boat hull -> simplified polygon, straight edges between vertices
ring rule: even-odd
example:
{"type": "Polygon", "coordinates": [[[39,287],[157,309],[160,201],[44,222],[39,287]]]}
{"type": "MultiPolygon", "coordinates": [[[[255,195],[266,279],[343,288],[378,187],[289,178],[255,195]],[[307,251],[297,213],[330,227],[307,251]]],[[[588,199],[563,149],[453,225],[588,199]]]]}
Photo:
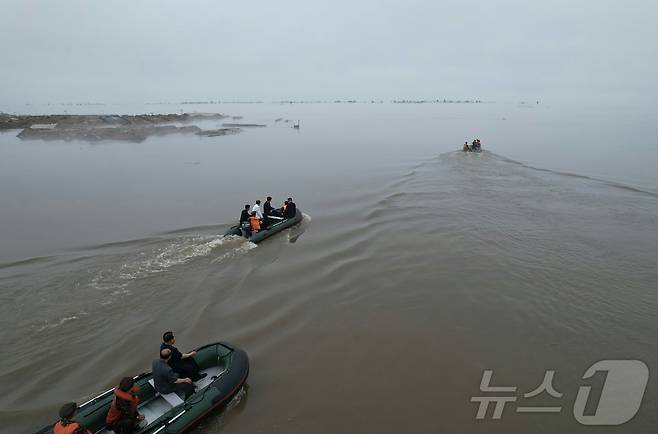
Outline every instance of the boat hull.
{"type": "MultiPolygon", "coordinates": [[[[251,242],[258,243],[276,234],[301,222],[303,218],[302,213],[298,208],[294,217],[280,221],[270,226],[266,229],[252,235],[249,239],[251,242]]],[[[242,232],[239,225],[231,226],[225,233],[225,236],[231,235],[242,236],[242,232]]]]}
{"type": "MultiPolygon", "coordinates": [[[[144,373],[134,377],[135,383],[139,388],[140,406],[137,411],[147,416],[148,425],[134,432],[140,434],[168,433],[167,434],[187,432],[212,412],[225,406],[245,384],[249,373],[249,361],[246,352],[221,341],[198,348],[195,358],[202,371],[217,372],[216,378],[210,377],[202,387],[186,400],[161,412],[151,411],[150,407],[163,408],[164,401],[149,382],[152,378],[151,373],[144,373]]],[[[113,433],[105,430],[105,419],[114,395],[111,389],[80,405],[75,419],[95,433],[102,432],[113,433]]],[[[52,434],[52,425],[39,430],[38,434],[52,434]]]]}

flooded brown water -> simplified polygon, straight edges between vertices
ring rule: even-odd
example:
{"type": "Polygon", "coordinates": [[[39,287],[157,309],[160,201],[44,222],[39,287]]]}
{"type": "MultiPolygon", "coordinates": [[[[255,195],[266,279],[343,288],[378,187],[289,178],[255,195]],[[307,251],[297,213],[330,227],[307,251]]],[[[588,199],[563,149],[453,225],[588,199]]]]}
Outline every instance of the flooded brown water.
{"type": "MultiPolygon", "coordinates": [[[[658,144],[642,141],[657,132],[645,115],[599,108],[521,107],[512,104],[415,106],[387,105],[221,106],[219,110],[269,127],[234,136],[211,138],[167,137],[150,139],[141,144],[20,142],[9,133],[0,134],[0,236],[0,327],[4,353],[0,363],[0,409],[5,432],[31,432],[52,421],[62,401],[83,399],[116,383],[120,377],[145,371],[156,354],[162,332],[173,328],[182,349],[224,339],[248,351],[252,363],[248,392],[234,408],[206,419],[197,431],[205,433],[593,432],[575,421],[571,410],[586,368],[601,359],[640,359],[654,372],[658,369],[658,312],[656,255],[658,251],[658,144]],[[540,384],[546,370],[556,370],[554,387],[565,395],[559,400],[539,398],[535,405],[558,403],[565,408],[558,414],[519,414],[507,408],[501,420],[475,420],[480,381],[484,369],[495,370],[493,383],[531,391],[540,384]],[[306,216],[302,224],[259,245],[220,236],[239,214],[242,205],[271,194],[278,202],[291,194],[306,216]],[[485,152],[471,155],[456,151],[464,140],[481,137],[485,152]],[[299,132],[274,118],[301,119],[299,132]],[[642,154],[628,151],[628,143],[640,143],[642,154]]],[[[599,428],[606,432],[646,432],[656,427],[656,382],[651,375],[640,411],[622,426],[599,428]]]]}

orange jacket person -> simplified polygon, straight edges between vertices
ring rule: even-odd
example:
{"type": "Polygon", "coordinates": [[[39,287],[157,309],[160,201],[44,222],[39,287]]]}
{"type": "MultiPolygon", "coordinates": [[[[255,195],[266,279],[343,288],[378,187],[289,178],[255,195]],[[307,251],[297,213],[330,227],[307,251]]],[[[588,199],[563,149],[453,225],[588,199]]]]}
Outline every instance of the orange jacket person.
{"type": "Polygon", "coordinates": [[[70,402],[65,404],[61,407],[59,412],[60,420],[52,428],[54,434],[93,434],[90,430],[86,429],[82,424],[74,420],[77,409],[77,404],[74,402],[70,402]]]}
{"type": "Polygon", "coordinates": [[[250,219],[250,225],[251,229],[253,232],[257,232],[261,230],[260,221],[255,211],[252,211],[250,219]]]}
{"type": "Polygon", "coordinates": [[[109,411],[106,418],[106,427],[116,433],[125,433],[132,434],[138,424],[145,417],[137,412],[137,407],[139,400],[137,395],[139,388],[134,385],[134,379],[130,377],[124,377],[121,381],[118,387],[114,388],[114,399],[111,404],[109,411]]]}

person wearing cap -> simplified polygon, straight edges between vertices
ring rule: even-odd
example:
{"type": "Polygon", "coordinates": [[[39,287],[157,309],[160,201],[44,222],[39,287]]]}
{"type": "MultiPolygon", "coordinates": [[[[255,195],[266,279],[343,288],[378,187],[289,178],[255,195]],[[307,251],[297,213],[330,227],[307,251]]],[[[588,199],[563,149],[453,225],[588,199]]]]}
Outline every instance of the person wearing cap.
{"type": "Polygon", "coordinates": [[[52,428],[54,434],[93,434],[91,431],[75,420],[75,415],[77,411],[77,403],[73,402],[65,403],[60,409],[59,414],[60,419],[52,428]]]}
{"type": "Polygon", "coordinates": [[[133,434],[139,423],[145,419],[144,415],[139,414],[137,410],[139,399],[137,395],[139,388],[134,385],[134,379],[130,377],[124,377],[119,384],[114,390],[115,395],[106,418],[106,426],[108,430],[112,431],[116,434],[133,434]]]}
{"type": "Polygon", "coordinates": [[[179,393],[182,392],[187,400],[195,391],[192,380],[189,378],[180,377],[176,374],[168,363],[172,356],[172,352],[170,348],[165,348],[160,351],[160,357],[152,362],[152,374],[155,390],[161,394],[179,393]]]}
{"type": "Polygon", "coordinates": [[[186,353],[182,353],[174,346],[175,342],[175,338],[172,331],[168,331],[163,334],[163,342],[161,345],[160,350],[167,349],[171,350],[172,355],[168,363],[170,365],[174,372],[184,377],[188,377],[195,381],[205,377],[208,374],[199,374],[200,369],[194,358],[197,352],[193,351],[186,353]]]}

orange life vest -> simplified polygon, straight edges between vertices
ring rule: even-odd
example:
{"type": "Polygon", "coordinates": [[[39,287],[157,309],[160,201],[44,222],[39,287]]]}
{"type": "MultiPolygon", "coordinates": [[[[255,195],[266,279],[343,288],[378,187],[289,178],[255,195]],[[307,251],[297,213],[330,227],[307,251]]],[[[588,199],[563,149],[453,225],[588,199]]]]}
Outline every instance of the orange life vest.
{"type": "Polygon", "coordinates": [[[106,424],[111,425],[125,417],[117,406],[116,402],[117,398],[129,402],[130,410],[131,414],[129,415],[133,418],[137,416],[137,407],[139,400],[137,393],[140,389],[137,387],[133,387],[129,392],[125,392],[117,387],[114,390],[115,397],[111,404],[109,411],[106,418],[106,424]]]}
{"type": "MultiPolygon", "coordinates": [[[[53,426],[53,434],[78,434],[79,432],[83,432],[79,423],[75,421],[70,421],[66,422],[60,421],[53,426]]],[[[93,434],[89,429],[85,430],[84,429],[84,433],[89,434],[93,434]]]]}
{"type": "Polygon", "coordinates": [[[258,217],[257,216],[253,216],[251,217],[250,218],[250,224],[251,228],[253,231],[257,231],[261,229],[260,226],[260,221],[258,217]]]}

